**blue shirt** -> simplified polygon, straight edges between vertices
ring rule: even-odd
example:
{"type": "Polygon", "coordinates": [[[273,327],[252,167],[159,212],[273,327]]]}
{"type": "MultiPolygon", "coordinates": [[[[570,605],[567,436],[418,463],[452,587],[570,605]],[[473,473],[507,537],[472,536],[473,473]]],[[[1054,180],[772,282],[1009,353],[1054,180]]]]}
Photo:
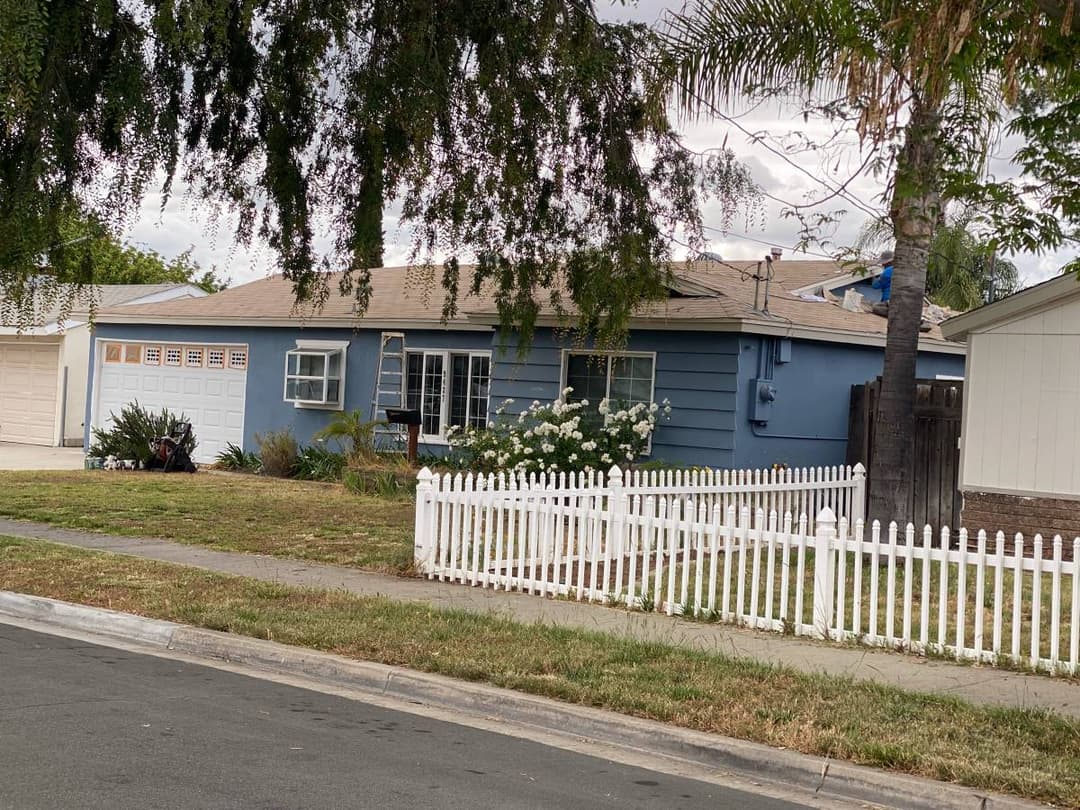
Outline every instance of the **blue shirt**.
{"type": "Polygon", "coordinates": [[[890,301],[893,267],[891,263],[884,266],[883,272],[876,278],[872,281],[872,287],[876,289],[881,289],[881,301],[886,302],[890,301]]]}

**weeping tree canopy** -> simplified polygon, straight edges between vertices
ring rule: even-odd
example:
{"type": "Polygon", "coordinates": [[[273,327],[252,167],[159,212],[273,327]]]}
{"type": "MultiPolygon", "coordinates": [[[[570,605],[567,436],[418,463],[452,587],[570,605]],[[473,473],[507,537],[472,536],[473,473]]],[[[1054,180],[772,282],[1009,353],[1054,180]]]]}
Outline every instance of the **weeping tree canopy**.
{"type": "Polygon", "coordinates": [[[643,26],[600,23],[589,0],[98,0],[0,0],[0,289],[94,280],[93,266],[65,261],[63,223],[73,209],[85,209],[117,229],[133,217],[146,194],[183,182],[204,214],[232,214],[238,241],[265,240],[299,298],[319,303],[331,293],[328,273],[345,270],[340,292],[355,295],[361,312],[370,295],[370,269],[382,264],[384,207],[392,203],[414,235],[412,261],[444,260],[448,314],[466,289],[492,284],[504,323],[518,325],[527,338],[542,300],[576,305],[579,327],[604,339],[617,340],[635,303],[659,294],[672,231],[700,241],[699,198],[710,191],[730,200],[754,202],[757,188],[736,162],[708,177],[678,142],[662,105],[645,94],[652,34],[643,26]],[[477,269],[465,279],[458,269],[469,258],[477,269]]]}

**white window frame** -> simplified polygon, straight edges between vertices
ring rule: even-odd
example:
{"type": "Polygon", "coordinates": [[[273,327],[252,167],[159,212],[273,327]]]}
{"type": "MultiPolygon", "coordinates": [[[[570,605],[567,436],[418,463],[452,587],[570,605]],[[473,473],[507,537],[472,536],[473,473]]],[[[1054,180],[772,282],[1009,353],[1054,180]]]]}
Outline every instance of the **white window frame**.
{"type": "Polygon", "coordinates": [[[491,350],[483,350],[424,349],[408,347],[405,352],[404,371],[402,378],[402,402],[407,404],[408,392],[408,361],[410,355],[419,355],[423,357],[420,390],[420,409],[423,410],[423,395],[427,373],[426,356],[441,356],[443,365],[442,384],[440,392],[440,417],[438,434],[425,433],[421,424],[420,440],[428,444],[449,444],[446,436],[449,425],[451,370],[451,356],[468,356],[469,382],[466,393],[466,423],[468,419],[473,399],[471,380],[472,360],[475,356],[488,359],[488,414],[490,418],[490,389],[493,367],[491,350]]]}
{"type": "MultiPolygon", "coordinates": [[[[645,351],[621,351],[577,349],[563,349],[561,358],[560,395],[568,386],[568,361],[571,356],[605,356],[607,365],[606,374],[605,397],[611,401],[612,365],[613,358],[632,357],[650,358],[652,364],[652,370],[648,403],[655,402],[655,395],[657,364],[657,353],[645,351]]],[[[643,455],[651,455],[652,447],[652,437],[651,434],[643,455]]]]}
{"type": "Polygon", "coordinates": [[[296,408],[344,411],[347,362],[347,351],[350,341],[296,340],[294,349],[286,351],[283,380],[283,400],[292,403],[296,408]],[[289,399],[288,394],[288,384],[290,379],[315,381],[322,380],[323,399],[317,400],[289,399]],[[289,364],[292,357],[313,356],[321,356],[324,360],[322,376],[293,375],[289,373],[289,364]],[[339,397],[337,402],[327,400],[329,382],[332,378],[338,380],[339,397]],[[340,355],[339,367],[340,373],[335,377],[330,376],[330,358],[335,354],[340,355]]]}

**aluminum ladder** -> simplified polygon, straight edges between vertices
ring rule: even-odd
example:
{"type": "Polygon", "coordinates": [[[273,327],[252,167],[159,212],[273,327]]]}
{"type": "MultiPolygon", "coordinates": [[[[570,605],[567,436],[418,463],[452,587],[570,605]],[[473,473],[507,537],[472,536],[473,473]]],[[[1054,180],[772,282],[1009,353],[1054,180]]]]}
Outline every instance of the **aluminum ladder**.
{"type": "MultiPolygon", "coordinates": [[[[386,422],[386,408],[403,408],[405,403],[405,332],[381,332],[379,358],[370,413],[370,421],[386,422]]],[[[405,439],[405,432],[402,425],[389,425],[381,424],[374,429],[374,442],[377,450],[402,450],[405,439]]]]}

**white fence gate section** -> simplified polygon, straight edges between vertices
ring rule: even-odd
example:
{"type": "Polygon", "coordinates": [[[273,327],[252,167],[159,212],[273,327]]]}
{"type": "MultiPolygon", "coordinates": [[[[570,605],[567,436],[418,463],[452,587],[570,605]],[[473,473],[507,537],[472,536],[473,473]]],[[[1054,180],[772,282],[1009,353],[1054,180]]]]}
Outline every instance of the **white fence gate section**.
{"type": "Polygon", "coordinates": [[[545,477],[436,476],[422,469],[417,486],[415,553],[417,569],[429,578],[533,594],[603,602],[800,635],[811,635],[992,663],[1005,659],[1036,669],[1080,673],[1080,537],[1072,542],[1072,562],[1063,559],[1064,541],[1059,536],[1046,544],[1039,535],[1029,545],[1018,535],[1009,546],[1003,534],[934,532],[863,524],[865,474],[861,466],[811,470],[646,473],[545,477]],[[1044,544],[1053,556],[1044,560],[1044,544]]]}

